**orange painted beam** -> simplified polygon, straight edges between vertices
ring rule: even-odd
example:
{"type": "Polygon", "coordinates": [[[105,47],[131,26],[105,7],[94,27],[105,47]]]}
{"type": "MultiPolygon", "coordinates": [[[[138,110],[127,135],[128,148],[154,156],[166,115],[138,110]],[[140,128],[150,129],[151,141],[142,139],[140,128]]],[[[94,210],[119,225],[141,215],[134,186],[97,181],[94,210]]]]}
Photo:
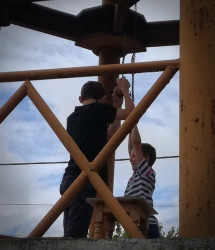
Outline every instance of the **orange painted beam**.
{"type": "Polygon", "coordinates": [[[0,109],[0,122],[1,124],[4,120],[13,110],[25,97],[27,93],[25,82],[11,97],[0,109]]]}
{"type": "Polygon", "coordinates": [[[54,69],[36,70],[26,71],[8,72],[4,72],[0,73],[0,82],[4,82],[25,81],[26,79],[33,80],[57,79],[66,78],[82,77],[93,76],[98,76],[112,74],[125,74],[136,73],[153,72],[164,71],[167,66],[173,66],[179,69],[179,58],[174,60],[159,61],[145,62],[136,63],[118,64],[113,64],[94,66],[81,67],[67,68],[54,69]]]}
{"type": "Polygon", "coordinates": [[[215,62],[215,25],[214,21],[215,13],[215,0],[181,0],[180,37],[180,55],[181,59],[180,82],[180,176],[179,180],[180,194],[180,198],[179,233],[181,237],[210,237],[215,235],[215,197],[214,193],[215,187],[215,72],[214,68],[215,62]]]}
{"type": "Polygon", "coordinates": [[[119,222],[120,222],[131,238],[143,238],[143,236],[131,220],[125,211],[119,203],[113,196],[111,192],[99,176],[97,172],[110,155],[117,147],[126,136],[131,129],[145,112],[150,105],[174,75],[177,71],[177,69],[173,67],[168,67],[148,92],[146,95],[132,112],[126,120],[99,154],[92,163],[88,162],[85,157],[80,151],[72,139],[56,118],[48,108],[47,106],[36,93],[32,85],[28,84],[28,94],[39,110],[43,115],[64,145],[71,154],[79,166],[82,170],[81,174],[62,197],[29,235],[28,237],[41,237],[57,218],[78,191],[85,185],[86,177],[88,177],[91,183],[105,202],[119,222]],[[82,159],[78,159],[80,155],[82,159]],[[47,117],[44,116],[48,113],[47,117]]]}
{"type": "MultiPolygon", "coordinates": [[[[113,206],[111,210],[116,216],[123,225],[126,223],[125,228],[129,235],[133,238],[143,238],[143,236],[131,219],[119,203],[113,196],[110,190],[102,180],[96,171],[91,171],[90,164],[71,137],[61,124],[33,86],[29,81],[25,83],[27,88],[27,93],[29,97],[38,109],[53,130],[61,141],[62,143],[82,170],[82,172],[76,180],[64,194],[61,198],[48,213],[42,220],[33,230],[28,237],[38,237],[42,236],[58,217],[78,192],[83,188],[86,183],[86,178],[88,177],[91,183],[106,203],[110,202],[113,206]],[[113,209],[117,209],[117,212],[113,211],[113,209]]],[[[102,165],[97,166],[98,171],[102,165]]]]}

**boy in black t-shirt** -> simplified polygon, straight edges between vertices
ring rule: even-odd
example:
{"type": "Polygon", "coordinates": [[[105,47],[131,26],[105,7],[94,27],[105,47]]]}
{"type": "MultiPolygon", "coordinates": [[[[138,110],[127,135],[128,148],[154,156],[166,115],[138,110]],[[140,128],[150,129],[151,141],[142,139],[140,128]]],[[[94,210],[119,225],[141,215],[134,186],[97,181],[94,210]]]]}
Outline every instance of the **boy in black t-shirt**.
{"type": "MultiPolygon", "coordinates": [[[[130,97],[129,92],[130,82],[124,77],[117,81],[117,85],[113,91],[113,99],[116,107],[105,103],[106,92],[102,84],[95,81],[90,81],[84,84],[81,90],[81,95],[78,100],[82,103],[82,106],[75,107],[74,111],[67,119],[67,130],[80,149],[87,158],[90,163],[98,154],[118,127],[119,125],[119,120],[125,120],[134,107],[134,105],[130,97]],[[123,98],[124,95],[125,109],[121,109],[123,98]],[[111,124],[108,129],[107,125],[109,122],[111,124]]],[[[85,200],[88,198],[96,196],[96,191],[90,183],[88,183],[70,204],[64,212],[64,220],[63,224],[64,228],[64,237],[82,238],[86,238],[93,210],[93,209],[85,200]]],[[[62,195],[78,176],[82,172],[71,156],[68,166],[65,170],[60,187],[60,192],[62,195]]],[[[105,165],[100,169],[99,174],[105,183],[107,184],[107,166],[105,165]]]]}

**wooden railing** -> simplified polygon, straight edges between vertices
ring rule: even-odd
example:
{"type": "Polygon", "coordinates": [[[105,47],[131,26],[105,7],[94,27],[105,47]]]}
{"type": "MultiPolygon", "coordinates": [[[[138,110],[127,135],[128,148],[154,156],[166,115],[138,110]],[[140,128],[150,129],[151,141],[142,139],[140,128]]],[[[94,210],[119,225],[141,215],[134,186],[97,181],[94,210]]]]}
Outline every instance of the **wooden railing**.
{"type": "Polygon", "coordinates": [[[29,237],[41,237],[49,228],[64,210],[75,196],[86,184],[89,180],[116,218],[124,228],[131,238],[144,238],[139,230],[117,200],[98,174],[100,167],[106,162],[108,158],[116,149],[132,128],[138,121],[175,74],[179,68],[179,60],[168,60],[170,61],[146,62],[140,63],[104,65],[96,66],[59,69],[40,70],[16,72],[8,72],[0,73],[0,82],[26,81],[23,84],[5,104],[0,108],[0,124],[4,120],[17,105],[27,96],[29,97],[53,130],[69,153],[70,153],[82,171],[78,177],[28,236],[29,237]],[[92,162],[88,161],[71,137],[67,132],[31,83],[30,80],[38,80],[64,78],[90,76],[96,76],[105,74],[124,73],[156,72],[157,71],[164,71],[161,75],[134,109],[106,145],[92,162]]]}

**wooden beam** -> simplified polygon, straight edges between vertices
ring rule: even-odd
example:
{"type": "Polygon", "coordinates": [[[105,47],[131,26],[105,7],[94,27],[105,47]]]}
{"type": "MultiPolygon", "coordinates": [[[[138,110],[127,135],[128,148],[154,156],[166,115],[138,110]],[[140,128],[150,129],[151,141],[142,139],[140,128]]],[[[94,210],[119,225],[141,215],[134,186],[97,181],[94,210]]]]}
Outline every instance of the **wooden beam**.
{"type": "Polygon", "coordinates": [[[57,79],[66,78],[84,77],[91,76],[98,76],[110,74],[127,74],[136,73],[153,72],[164,71],[167,66],[173,66],[179,69],[179,58],[174,60],[155,61],[147,62],[134,63],[120,64],[113,64],[94,66],[81,67],[65,68],[52,69],[38,70],[25,71],[9,72],[4,72],[0,73],[0,82],[6,82],[25,81],[26,79],[33,80],[57,79]]]}
{"type": "MultiPolygon", "coordinates": [[[[168,83],[177,71],[176,67],[168,67],[155,83],[137,106],[131,113],[122,125],[109,141],[93,162],[89,163],[83,156],[83,162],[77,158],[77,162],[83,171],[64,194],[61,198],[28,236],[29,237],[41,237],[57,218],[77,192],[85,185],[86,179],[88,177],[91,183],[95,188],[106,204],[120,223],[121,223],[131,238],[143,238],[138,229],[134,225],[129,217],[119,203],[113,196],[111,192],[99,176],[97,172],[110,155],[117,147],[126,136],[131,129],[141,117],[159,94],[168,83]]],[[[59,138],[64,144],[68,145],[67,149],[71,154],[74,150],[73,146],[77,147],[73,142],[72,138],[68,135],[66,135],[67,132],[59,125],[57,129],[59,129],[59,138]]],[[[41,104],[42,100],[41,101],[39,96],[35,98],[38,108],[41,104]]],[[[28,85],[32,90],[31,96],[35,96],[36,92],[33,90],[33,86],[28,85]]],[[[53,119],[52,123],[56,125],[57,118],[53,117],[48,119],[53,119]]],[[[72,157],[76,160],[76,157],[72,157]]]]}
{"type": "Polygon", "coordinates": [[[25,82],[13,95],[0,109],[0,122],[1,124],[4,120],[15,108],[25,97],[27,95],[27,91],[26,89],[25,82]]]}

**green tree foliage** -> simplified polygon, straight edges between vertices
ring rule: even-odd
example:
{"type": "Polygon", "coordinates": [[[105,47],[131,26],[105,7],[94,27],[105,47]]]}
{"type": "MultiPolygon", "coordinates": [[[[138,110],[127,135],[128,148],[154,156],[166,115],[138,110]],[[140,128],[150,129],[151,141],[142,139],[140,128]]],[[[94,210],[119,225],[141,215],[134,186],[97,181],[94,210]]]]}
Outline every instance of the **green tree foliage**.
{"type": "MultiPolygon", "coordinates": [[[[174,228],[176,227],[171,227],[171,228],[166,234],[163,229],[163,224],[161,223],[159,223],[159,227],[160,233],[161,238],[175,238],[179,236],[179,229],[174,228]]],[[[121,225],[117,220],[115,223],[115,233],[114,231],[113,239],[125,238],[129,238],[128,234],[125,232],[121,225]]]]}
{"type": "Polygon", "coordinates": [[[164,231],[163,228],[163,224],[161,223],[159,223],[159,229],[161,238],[174,238],[179,237],[179,228],[177,229],[173,226],[167,233],[167,235],[164,231]]]}
{"type": "Polygon", "coordinates": [[[115,233],[112,238],[114,239],[125,238],[129,238],[128,234],[125,232],[121,225],[117,220],[115,223],[115,233]]]}

